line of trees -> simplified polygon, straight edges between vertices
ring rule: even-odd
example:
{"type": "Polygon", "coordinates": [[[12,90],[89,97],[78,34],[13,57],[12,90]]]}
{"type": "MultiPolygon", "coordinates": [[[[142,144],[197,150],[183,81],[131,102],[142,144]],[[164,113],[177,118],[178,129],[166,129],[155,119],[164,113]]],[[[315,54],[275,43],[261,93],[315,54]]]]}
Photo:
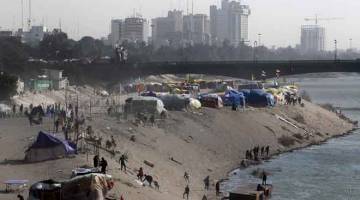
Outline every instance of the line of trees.
{"type": "MultiPolygon", "coordinates": [[[[302,53],[296,48],[290,46],[284,48],[270,49],[264,46],[260,46],[254,48],[244,43],[234,46],[230,45],[229,41],[224,41],[221,46],[213,46],[204,44],[186,45],[182,47],[164,46],[157,48],[150,44],[143,42],[129,42],[125,41],[121,45],[128,50],[128,62],[134,63],[135,62],[172,61],[213,61],[236,60],[283,60],[306,59],[334,59],[334,53],[329,51],[316,54],[312,53],[302,53]]],[[[41,42],[36,46],[30,46],[21,42],[19,38],[9,37],[11,38],[0,38],[0,70],[5,69],[11,72],[23,72],[26,65],[26,61],[30,58],[58,61],[62,61],[74,58],[78,59],[85,58],[92,60],[96,60],[106,56],[109,57],[114,57],[114,49],[110,46],[104,45],[103,41],[86,36],[77,41],[68,38],[67,34],[62,32],[55,32],[46,35],[41,42]]],[[[360,54],[350,50],[338,54],[338,59],[353,59],[360,58],[360,54]]]]}

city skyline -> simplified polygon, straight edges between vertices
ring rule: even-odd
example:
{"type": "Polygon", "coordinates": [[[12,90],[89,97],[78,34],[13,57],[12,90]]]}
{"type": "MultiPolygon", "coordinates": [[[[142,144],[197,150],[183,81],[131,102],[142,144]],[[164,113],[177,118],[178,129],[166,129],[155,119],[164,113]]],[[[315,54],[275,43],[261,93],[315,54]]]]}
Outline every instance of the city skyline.
{"type": "MultiPolygon", "coordinates": [[[[350,0],[345,3],[339,0],[319,0],[315,2],[310,0],[304,0],[300,2],[295,0],[275,0],[270,2],[265,0],[243,0],[242,3],[250,6],[252,13],[249,19],[249,41],[259,40],[258,35],[261,32],[261,43],[269,47],[274,46],[284,46],[300,44],[300,39],[301,25],[308,24],[314,24],[314,22],[305,22],[303,18],[315,16],[316,13],[321,17],[340,17],[344,19],[333,21],[321,21],[320,24],[326,28],[326,36],[327,40],[325,48],[332,51],[335,38],[338,42],[338,48],[346,49],[350,47],[350,37],[352,40],[352,47],[356,48],[360,48],[360,30],[356,28],[356,20],[360,15],[355,9],[360,6],[360,2],[354,0],[350,0]]],[[[44,24],[51,29],[59,27],[61,18],[62,29],[69,34],[71,38],[77,39],[87,35],[98,38],[107,36],[110,31],[110,23],[111,19],[124,18],[134,14],[134,9],[137,13],[141,12],[146,19],[150,20],[153,18],[166,16],[168,10],[179,9],[184,10],[185,13],[192,10],[191,0],[189,0],[189,9],[185,6],[186,0],[179,1],[175,0],[154,0],[150,2],[143,0],[108,0],[100,2],[97,0],[79,0],[75,1],[65,0],[50,0],[45,2],[38,0],[32,0],[32,18],[33,24],[44,24]]],[[[21,26],[21,0],[2,0],[2,6],[0,8],[0,26],[3,29],[13,29],[21,26]]],[[[209,15],[209,9],[210,5],[219,5],[220,0],[194,0],[194,13],[201,13],[209,15]]],[[[24,18],[28,19],[28,9],[27,4],[28,0],[24,0],[24,18]]],[[[26,26],[26,19],[24,23],[26,26]]]]}

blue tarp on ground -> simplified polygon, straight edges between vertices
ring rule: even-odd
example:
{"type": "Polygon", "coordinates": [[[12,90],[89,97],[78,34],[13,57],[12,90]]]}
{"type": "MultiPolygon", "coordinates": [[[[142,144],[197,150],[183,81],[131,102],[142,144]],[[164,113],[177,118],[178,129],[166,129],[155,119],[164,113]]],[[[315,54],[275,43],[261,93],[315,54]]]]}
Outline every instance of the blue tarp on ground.
{"type": "Polygon", "coordinates": [[[50,134],[40,131],[38,135],[36,140],[30,148],[34,148],[38,149],[43,148],[50,148],[62,145],[65,150],[67,154],[72,154],[76,153],[76,149],[75,144],[71,143],[67,141],[56,137],[50,134]]]}
{"type": "Polygon", "coordinates": [[[243,93],[235,90],[227,90],[225,93],[224,97],[223,95],[223,100],[224,106],[232,106],[234,103],[237,106],[244,106],[245,101],[245,97],[243,93]]]}
{"type": "Polygon", "coordinates": [[[273,95],[270,94],[261,89],[253,89],[249,90],[240,90],[244,95],[246,99],[246,103],[253,106],[273,106],[275,105],[275,101],[273,95]]]}

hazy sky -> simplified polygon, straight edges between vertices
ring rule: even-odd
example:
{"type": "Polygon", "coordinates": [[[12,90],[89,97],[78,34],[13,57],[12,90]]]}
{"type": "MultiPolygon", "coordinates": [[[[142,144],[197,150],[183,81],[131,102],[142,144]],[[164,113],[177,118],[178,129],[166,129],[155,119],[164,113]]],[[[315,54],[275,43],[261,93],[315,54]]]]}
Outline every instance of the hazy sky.
{"type": "MultiPolygon", "coordinates": [[[[302,24],[312,24],[315,22],[305,22],[303,18],[315,16],[316,13],[321,17],[339,17],[344,18],[341,20],[319,22],[326,27],[327,35],[327,49],[333,49],[334,39],[337,39],[340,48],[349,48],[350,44],[349,38],[353,39],[353,47],[360,48],[360,29],[358,20],[360,19],[360,0],[242,0],[243,3],[249,4],[252,10],[252,14],[249,20],[249,34],[251,42],[258,39],[258,32],[262,34],[261,42],[268,46],[285,46],[298,44],[300,40],[300,28],[302,24]]],[[[169,9],[181,8],[186,11],[186,0],[32,0],[32,16],[34,24],[40,24],[44,23],[47,27],[53,28],[58,26],[60,19],[62,23],[62,28],[73,38],[77,39],[82,36],[87,35],[98,37],[106,36],[109,32],[110,22],[111,18],[122,18],[133,15],[134,11],[142,13],[144,17],[149,18],[160,16],[165,16],[169,9]]],[[[3,29],[13,29],[21,26],[21,0],[0,0],[0,26],[3,29]]],[[[194,0],[194,12],[209,14],[209,4],[220,4],[220,0],[194,0]]],[[[28,19],[28,0],[23,0],[25,5],[24,14],[28,19]]]]}

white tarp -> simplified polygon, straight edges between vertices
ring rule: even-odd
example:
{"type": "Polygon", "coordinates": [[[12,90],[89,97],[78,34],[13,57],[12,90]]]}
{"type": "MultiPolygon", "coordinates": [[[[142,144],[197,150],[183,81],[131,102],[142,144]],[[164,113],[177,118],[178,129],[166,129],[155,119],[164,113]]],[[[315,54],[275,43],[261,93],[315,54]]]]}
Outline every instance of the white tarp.
{"type": "Polygon", "coordinates": [[[143,113],[160,114],[164,111],[166,111],[166,110],[162,101],[158,98],[154,97],[149,97],[138,96],[130,98],[131,100],[129,104],[130,107],[128,111],[126,112],[130,112],[134,114],[139,113],[143,113]]]}
{"type": "Polygon", "coordinates": [[[0,113],[7,113],[11,112],[11,109],[8,105],[4,104],[0,104],[0,113]]]}

